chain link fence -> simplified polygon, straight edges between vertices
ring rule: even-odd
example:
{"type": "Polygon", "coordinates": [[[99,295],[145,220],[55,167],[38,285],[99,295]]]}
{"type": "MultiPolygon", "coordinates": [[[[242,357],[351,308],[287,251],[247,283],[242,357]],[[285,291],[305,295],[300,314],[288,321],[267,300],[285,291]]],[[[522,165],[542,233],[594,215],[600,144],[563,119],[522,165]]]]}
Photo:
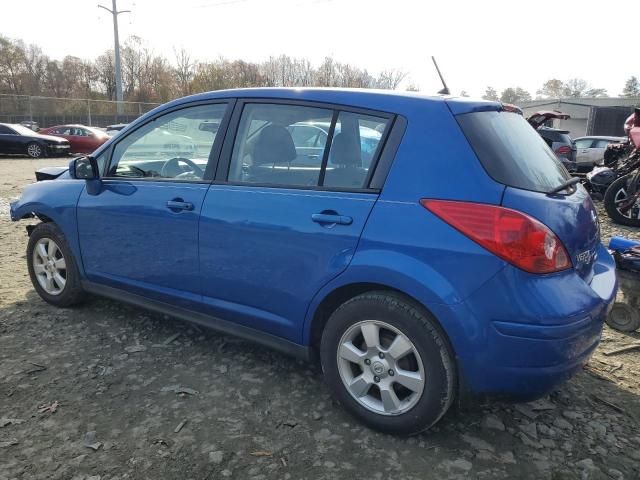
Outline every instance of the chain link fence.
{"type": "Polygon", "coordinates": [[[120,102],[104,100],[65,98],[4,94],[0,94],[0,123],[19,123],[25,121],[37,122],[41,128],[64,124],[83,124],[88,126],[105,127],[112,124],[121,123],[128,123],[160,104],[156,103],[130,102],[120,102]]]}

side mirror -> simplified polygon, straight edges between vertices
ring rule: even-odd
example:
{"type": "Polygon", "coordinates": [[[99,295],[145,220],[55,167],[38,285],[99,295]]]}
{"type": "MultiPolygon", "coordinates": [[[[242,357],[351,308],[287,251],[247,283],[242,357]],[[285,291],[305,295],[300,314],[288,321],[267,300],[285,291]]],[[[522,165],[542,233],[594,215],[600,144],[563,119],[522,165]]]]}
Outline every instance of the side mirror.
{"type": "Polygon", "coordinates": [[[69,165],[69,173],[71,177],[76,179],[95,180],[99,178],[99,169],[95,158],[91,156],[86,156],[82,157],[79,157],[72,160],[69,165]]]}

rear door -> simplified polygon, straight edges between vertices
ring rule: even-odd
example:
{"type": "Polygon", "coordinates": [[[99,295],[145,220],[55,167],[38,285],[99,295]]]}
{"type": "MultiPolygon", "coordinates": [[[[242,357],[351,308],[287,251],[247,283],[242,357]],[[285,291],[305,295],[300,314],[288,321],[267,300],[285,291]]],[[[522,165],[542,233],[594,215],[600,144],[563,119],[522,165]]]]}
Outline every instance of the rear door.
{"type": "Polygon", "coordinates": [[[204,199],[200,224],[200,247],[203,297],[207,312],[294,341],[300,341],[301,328],[307,308],[314,294],[325,284],[344,270],[351,260],[367,218],[378,196],[378,191],[368,188],[372,168],[363,167],[359,136],[359,124],[387,132],[392,120],[389,114],[345,110],[323,104],[260,102],[247,102],[236,105],[232,130],[228,133],[216,179],[204,199]],[[329,133],[323,136],[315,160],[308,157],[308,144],[296,144],[291,132],[293,124],[329,124],[329,133]],[[330,154],[336,167],[327,168],[330,154]],[[339,129],[341,137],[333,134],[339,129]]]}
{"type": "Polygon", "coordinates": [[[207,102],[178,107],[157,116],[121,137],[109,150],[111,154],[98,192],[82,191],[77,208],[77,218],[82,260],[88,280],[105,285],[119,288],[155,299],[193,307],[197,306],[201,295],[198,253],[198,225],[202,203],[213,176],[213,168],[221,147],[222,137],[211,131],[205,143],[200,137],[201,148],[189,157],[176,157],[172,148],[145,142],[147,135],[154,135],[157,129],[171,131],[197,131],[200,124],[214,121],[220,123],[228,116],[228,102],[207,102]],[[140,145],[153,146],[140,149],[140,145]]]}
{"type": "Polygon", "coordinates": [[[507,112],[491,111],[458,115],[457,119],[482,164],[493,179],[506,186],[502,205],[528,214],[548,226],[562,241],[571,257],[574,269],[588,284],[593,276],[593,266],[599,239],[599,229],[597,215],[589,195],[583,187],[579,184],[556,194],[546,194],[571,178],[543,140],[535,133],[519,115],[507,112]]]}

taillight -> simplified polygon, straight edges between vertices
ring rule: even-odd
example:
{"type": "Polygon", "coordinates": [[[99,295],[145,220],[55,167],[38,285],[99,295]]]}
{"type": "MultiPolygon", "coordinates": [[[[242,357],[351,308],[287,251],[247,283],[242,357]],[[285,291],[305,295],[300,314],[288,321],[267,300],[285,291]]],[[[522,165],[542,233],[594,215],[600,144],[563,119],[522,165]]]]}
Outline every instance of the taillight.
{"type": "Polygon", "coordinates": [[[559,238],[546,226],[537,220],[521,212],[498,206],[465,202],[421,199],[421,205],[489,251],[526,272],[541,274],[555,272],[571,268],[571,262],[565,248],[559,238]]]}
{"type": "Polygon", "coordinates": [[[570,154],[572,150],[570,146],[566,146],[566,145],[558,148],[554,151],[558,154],[570,154]]]}

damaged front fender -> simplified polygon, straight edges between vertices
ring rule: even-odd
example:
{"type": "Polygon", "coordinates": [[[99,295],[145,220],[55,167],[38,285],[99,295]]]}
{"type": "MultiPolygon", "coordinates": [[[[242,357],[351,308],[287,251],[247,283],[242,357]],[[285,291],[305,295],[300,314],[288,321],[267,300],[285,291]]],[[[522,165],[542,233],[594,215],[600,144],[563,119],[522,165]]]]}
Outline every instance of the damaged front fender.
{"type": "Polygon", "coordinates": [[[25,187],[21,197],[10,204],[10,216],[12,221],[36,217],[53,222],[61,229],[76,258],[80,258],[80,252],[78,241],[76,214],[76,208],[80,195],[85,187],[85,181],[70,179],[59,178],[54,181],[44,181],[31,184],[25,187]]]}

